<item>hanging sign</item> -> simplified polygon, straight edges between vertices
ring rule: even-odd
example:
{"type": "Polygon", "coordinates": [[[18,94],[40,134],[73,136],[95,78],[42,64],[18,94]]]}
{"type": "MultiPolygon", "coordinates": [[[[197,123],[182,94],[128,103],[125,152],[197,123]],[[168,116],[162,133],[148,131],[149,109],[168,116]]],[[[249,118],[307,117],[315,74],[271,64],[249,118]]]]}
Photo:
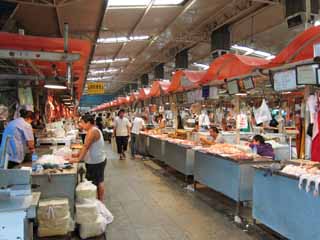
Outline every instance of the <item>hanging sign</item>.
{"type": "Polygon", "coordinates": [[[91,83],[87,83],[88,90],[88,94],[104,94],[105,92],[105,83],[101,82],[89,82],[91,83]]]}
{"type": "Polygon", "coordinates": [[[237,117],[236,123],[237,127],[237,129],[244,129],[248,128],[248,119],[246,114],[241,113],[241,115],[240,113],[237,117]]]}
{"type": "Polygon", "coordinates": [[[314,57],[319,57],[320,55],[320,43],[315,44],[313,45],[314,51],[314,57]]]}

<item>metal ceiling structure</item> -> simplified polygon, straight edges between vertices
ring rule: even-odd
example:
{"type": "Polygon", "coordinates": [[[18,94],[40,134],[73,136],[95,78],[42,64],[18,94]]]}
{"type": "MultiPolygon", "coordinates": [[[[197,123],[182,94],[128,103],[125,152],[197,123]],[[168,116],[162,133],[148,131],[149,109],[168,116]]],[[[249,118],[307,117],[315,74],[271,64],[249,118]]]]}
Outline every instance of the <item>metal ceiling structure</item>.
{"type": "MultiPolygon", "coordinates": [[[[153,80],[153,69],[159,64],[164,63],[165,78],[169,79],[175,68],[175,55],[183,50],[188,49],[190,69],[197,70],[201,64],[209,65],[212,61],[211,52],[211,33],[223,26],[227,26],[230,32],[231,43],[249,47],[275,54],[304,28],[287,29],[284,0],[187,0],[181,1],[175,0],[180,4],[172,5],[158,5],[162,0],[145,0],[145,6],[123,6],[107,5],[108,0],[0,0],[0,30],[17,33],[19,29],[23,29],[26,35],[53,37],[63,37],[64,23],[69,23],[70,38],[74,38],[90,40],[93,46],[92,61],[87,67],[94,70],[95,74],[88,72],[87,81],[105,76],[106,94],[114,94],[131,83],[137,84],[137,80],[144,74],[149,74],[149,79],[153,80]],[[100,41],[112,38],[113,41],[100,41]],[[191,64],[198,62],[198,66],[191,64]]],[[[0,60],[0,73],[9,74],[19,73],[24,68],[33,69],[41,77],[41,69],[35,69],[31,60],[18,65],[13,61],[7,60],[0,60]]],[[[118,0],[110,0],[115,4],[118,0]]],[[[86,94],[86,86],[83,93],[86,94]]]]}
{"type": "MultiPolygon", "coordinates": [[[[65,26],[67,22],[69,37],[75,39],[90,40],[92,47],[91,57],[93,55],[94,49],[107,4],[106,0],[22,0],[0,0],[0,28],[2,32],[18,33],[29,36],[52,37],[56,37],[60,38],[64,37],[65,26]]],[[[31,55],[29,60],[19,61],[15,58],[9,59],[0,59],[0,74],[21,74],[28,69],[32,69],[39,77],[43,78],[42,69],[34,65],[31,55]]],[[[1,80],[0,84],[11,84],[12,79],[7,81],[1,80]]],[[[60,58],[59,53],[55,58],[60,58]]],[[[6,54],[2,51],[2,55],[6,54]]],[[[43,51],[41,55],[45,54],[43,51]]]]}
{"type": "Polygon", "coordinates": [[[95,62],[91,62],[90,67],[96,71],[112,69],[116,69],[117,71],[98,74],[98,76],[111,76],[106,81],[107,93],[114,93],[128,83],[135,83],[144,74],[148,73],[152,74],[154,67],[161,63],[165,63],[166,75],[168,79],[174,69],[174,59],[176,54],[185,49],[189,49],[189,58],[191,63],[196,62],[208,64],[212,61],[211,54],[211,33],[220,27],[227,25],[230,31],[232,44],[240,44],[272,53],[276,53],[286,45],[301,29],[289,30],[286,23],[284,4],[279,0],[234,0],[230,1],[218,0],[188,0],[179,5],[171,6],[159,6],[154,4],[156,0],[150,0],[145,6],[127,7],[108,6],[105,13],[99,36],[103,39],[114,39],[124,37],[128,40],[136,36],[147,36],[147,39],[139,41],[129,41],[106,43],[97,42],[94,58],[95,62]],[[100,63],[106,60],[126,59],[128,61],[110,61],[106,63],[100,63]]]}

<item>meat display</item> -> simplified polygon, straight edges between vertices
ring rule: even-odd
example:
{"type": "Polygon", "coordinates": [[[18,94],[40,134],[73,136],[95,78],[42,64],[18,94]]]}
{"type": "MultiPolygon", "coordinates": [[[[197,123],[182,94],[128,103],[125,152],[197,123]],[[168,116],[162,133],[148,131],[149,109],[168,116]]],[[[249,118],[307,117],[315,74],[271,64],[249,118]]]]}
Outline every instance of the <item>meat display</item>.
{"type": "Polygon", "coordinates": [[[243,150],[244,149],[240,146],[229,144],[217,144],[209,146],[201,146],[196,142],[188,140],[184,140],[175,138],[171,138],[168,134],[160,134],[157,132],[151,131],[147,132],[145,131],[140,133],[152,137],[157,138],[162,140],[192,148],[195,150],[199,150],[208,153],[230,158],[234,160],[252,160],[254,159],[254,155],[243,150]]]}

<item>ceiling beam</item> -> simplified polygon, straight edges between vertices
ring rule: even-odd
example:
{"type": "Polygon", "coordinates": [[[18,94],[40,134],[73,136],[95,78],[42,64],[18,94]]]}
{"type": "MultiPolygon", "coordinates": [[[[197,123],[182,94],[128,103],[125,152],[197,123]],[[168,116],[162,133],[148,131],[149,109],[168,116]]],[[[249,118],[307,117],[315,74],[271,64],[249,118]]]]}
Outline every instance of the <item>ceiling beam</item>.
{"type": "Polygon", "coordinates": [[[59,7],[64,7],[72,5],[78,3],[86,1],[87,0],[66,0],[62,1],[60,4],[59,2],[59,7]]]}
{"type": "Polygon", "coordinates": [[[16,14],[16,13],[19,9],[20,8],[20,4],[17,4],[14,10],[10,15],[5,24],[3,25],[2,30],[3,31],[7,30],[7,28],[10,23],[13,19],[16,14]]]}
{"type": "Polygon", "coordinates": [[[57,5],[57,0],[52,0],[54,1],[55,9],[57,19],[58,29],[59,27],[60,36],[62,37],[64,33],[63,34],[62,24],[61,26],[60,16],[59,5],[57,5]]]}
{"type": "MultiPolygon", "coordinates": [[[[87,66],[86,67],[85,76],[87,76],[90,66],[90,62],[92,61],[94,54],[96,50],[97,45],[96,43],[100,33],[100,30],[102,27],[103,22],[106,12],[108,0],[102,0],[101,4],[99,17],[97,23],[97,29],[94,35],[94,39],[92,41],[92,47],[90,55],[87,66]]],[[[82,91],[83,91],[86,84],[86,77],[83,86],[82,91]]],[[[64,6],[63,4],[62,6],[64,6]]]]}
{"type": "MultiPolygon", "coordinates": [[[[145,10],[133,27],[130,32],[129,32],[127,36],[128,38],[133,35],[136,30],[143,21],[144,19],[151,9],[155,1],[156,0],[150,0],[148,5],[147,6],[145,10]]],[[[115,55],[114,54],[114,59],[118,57],[121,52],[126,45],[126,43],[122,43],[121,47],[119,49],[115,55]]]]}
{"type": "Polygon", "coordinates": [[[252,0],[253,2],[257,2],[269,4],[274,4],[272,5],[276,4],[280,4],[281,3],[280,0],[252,0]]]}
{"type": "Polygon", "coordinates": [[[71,62],[78,61],[80,58],[80,54],[70,53],[44,52],[46,51],[36,51],[16,50],[4,49],[0,49],[0,59],[24,60],[35,60],[46,61],[61,62],[59,61],[67,62],[71,62]]]}
{"type": "MultiPolygon", "coordinates": [[[[144,48],[140,51],[138,53],[135,57],[136,60],[138,58],[146,51],[157,41],[161,34],[162,35],[168,29],[182,16],[198,1],[196,0],[191,0],[185,5],[175,18],[166,25],[156,36],[152,37],[152,38],[145,48],[144,48]]],[[[130,63],[126,66],[127,69],[130,64],[130,63]]]]}
{"type": "MultiPolygon", "coordinates": [[[[247,8],[241,9],[237,8],[238,14],[235,15],[231,17],[224,16],[226,17],[222,18],[221,18],[221,14],[227,9],[231,6],[236,6],[234,0],[221,8],[218,12],[211,17],[207,18],[203,21],[198,24],[197,25],[197,29],[204,31],[203,27],[205,27],[207,32],[211,32],[220,27],[226,24],[230,24],[230,23],[235,21],[240,17],[242,16],[244,11],[257,11],[253,9],[256,7],[252,5],[251,8],[245,7],[247,8]],[[216,22],[218,18],[221,22],[217,22],[216,24],[216,22]],[[213,24],[208,24],[210,23],[215,23],[213,24]],[[221,19],[223,20],[222,22],[221,19]]],[[[190,44],[185,44],[185,46],[179,48],[180,51],[191,47],[191,48],[196,46],[198,44],[192,43],[188,43],[190,44]]],[[[142,73],[144,71],[142,68],[142,71],[135,73],[137,74],[135,77],[142,73]]],[[[159,52],[158,56],[162,54],[167,54],[162,52],[164,51],[159,51],[159,52]]],[[[186,36],[190,35],[188,31],[184,31],[186,32],[186,36]]],[[[165,56],[166,60],[167,61],[170,56],[166,55],[168,56],[165,56]]],[[[155,57],[155,55],[150,58],[151,59],[155,57]]],[[[262,8],[266,7],[264,4],[262,8]]],[[[270,5],[266,6],[269,7],[270,5]]],[[[180,46],[182,46],[181,43],[180,46]]],[[[140,52],[143,53],[143,51],[140,52]]]]}
{"type": "Polygon", "coordinates": [[[7,2],[15,3],[23,5],[27,5],[39,7],[49,7],[54,8],[55,6],[54,4],[47,2],[49,3],[45,3],[40,0],[36,1],[38,0],[29,0],[31,1],[25,0],[3,0],[7,2]]]}

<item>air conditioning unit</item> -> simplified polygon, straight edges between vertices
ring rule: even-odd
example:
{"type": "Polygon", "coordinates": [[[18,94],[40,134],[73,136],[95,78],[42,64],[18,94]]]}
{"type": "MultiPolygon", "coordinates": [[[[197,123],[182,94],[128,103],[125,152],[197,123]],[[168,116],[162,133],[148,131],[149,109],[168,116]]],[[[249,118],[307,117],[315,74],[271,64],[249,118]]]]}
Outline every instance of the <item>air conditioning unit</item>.
{"type": "MultiPolygon", "coordinates": [[[[306,14],[306,1],[304,0],[286,0],[285,2],[286,12],[286,16],[288,28],[291,29],[299,26],[305,24],[308,20],[306,14]]],[[[308,19],[312,21],[315,19],[319,12],[319,1],[317,0],[311,0],[311,19],[308,19]]]]}
{"type": "MultiPolygon", "coordinates": [[[[307,17],[305,12],[299,12],[301,13],[297,13],[289,17],[287,17],[287,25],[289,29],[293,29],[304,25],[307,21],[307,17]]],[[[313,23],[316,17],[316,15],[315,14],[311,14],[309,21],[313,23]]]]}
{"type": "Polygon", "coordinates": [[[211,52],[212,59],[215,59],[221,56],[230,52],[229,50],[218,49],[211,52]]]}

